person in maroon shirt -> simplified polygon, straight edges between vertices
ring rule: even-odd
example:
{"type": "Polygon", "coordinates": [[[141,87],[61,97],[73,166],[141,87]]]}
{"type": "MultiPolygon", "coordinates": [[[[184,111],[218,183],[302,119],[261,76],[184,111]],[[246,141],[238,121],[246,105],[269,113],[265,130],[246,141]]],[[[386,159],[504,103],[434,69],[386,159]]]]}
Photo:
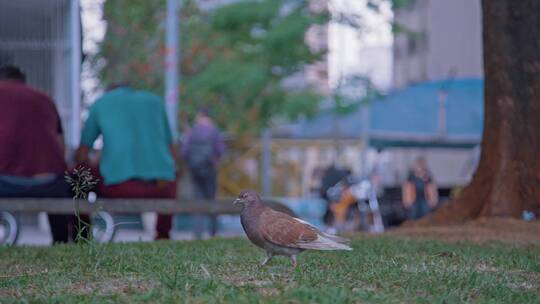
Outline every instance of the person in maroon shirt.
{"type": "MultiPolygon", "coordinates": [[[[46,95],[26,85],[26,77],[21,70],[13,66],[2,66],[0,72],[0,197],[71,197],[71,192],[69,186],[64,180],[64,174],[66,167],[64,156],[64,145],[62,128],[60,119],[53,101],[46,95]]],[[[76,235],[75,226],[75,215],[65,215],[49,214],[48,217],[53,238],[53,242],[68,242],[70,235],[74,240],[76,235]]]]}

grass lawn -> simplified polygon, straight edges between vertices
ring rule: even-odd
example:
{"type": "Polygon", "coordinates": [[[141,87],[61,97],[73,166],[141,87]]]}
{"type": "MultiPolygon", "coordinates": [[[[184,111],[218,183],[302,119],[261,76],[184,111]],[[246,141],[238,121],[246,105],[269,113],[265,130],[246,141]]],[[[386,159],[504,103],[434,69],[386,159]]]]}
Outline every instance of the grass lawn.
{"type": "Polygon", "coordinates": [[[265,255],[243,238],[185,242],[164,242],[98,245],[58,246],[47,248],[26,248],[22,247],[0,248],[0,302],[34,301],[43,302],[169,302],[210,303],[214,302],[247,303],[267,302],[272,303],[292,302],[338,303],[357,302],[384,303],[410,302],[429,303],[484,302],[499,303],[540,303],[540,246],[532,244],[510,245],[506,243],[491,242],[480,244],[469,242],[445,242],[390,235],[377,237],[356,236],[353,241],[354,252],[308,252],[300,255],[298,268],[293,270],[288,259],[281,257],[275,258],[268,267],[257,267],[265,255]]]}

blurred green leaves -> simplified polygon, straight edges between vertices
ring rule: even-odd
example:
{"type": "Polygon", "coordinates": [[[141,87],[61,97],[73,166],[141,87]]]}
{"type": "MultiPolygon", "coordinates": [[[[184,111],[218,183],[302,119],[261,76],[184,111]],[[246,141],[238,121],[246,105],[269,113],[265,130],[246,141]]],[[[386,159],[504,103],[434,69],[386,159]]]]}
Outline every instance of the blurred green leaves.
{"type": "Polygon", "coordinates": [[[381,92],[366,75],[353,74],[343,78],[338,84],[333,95],[333,103],[332,108],[333,112],[339,115],[347,114],[356,110],[362,105],[373,101],[379,99],[383,96],[381,92]]]}
{"type": "MultiPolygon", "coordinates": [[[[303,71],[306,66],[317,61],[325,52],[315,53],[305,44],[305,34],[311,25],[327,23],[328,17],[325,13],[316,15],[308,10],[308,0],[246,0],[208,10],[200,10],[194,0],[184,0],[180,15],[181,37],[181,122],[185,124],[187,118],[201,105],[211,109],[218,123],[227,130],[236,133],[256,133],[276,119],[288,119],[315,113],[322,98],[308,88],[286,88],[282,85],[284,80],[303,71]]],[[[104,60],[100,73],[104,86],[117,81],[128,82],[134,86],[162,94],[163,82],[165,0],[154,1],[138,0],[110,0],[105,2],[104,17],[107,23],[107,31],[98,56],[104,60]]]]}

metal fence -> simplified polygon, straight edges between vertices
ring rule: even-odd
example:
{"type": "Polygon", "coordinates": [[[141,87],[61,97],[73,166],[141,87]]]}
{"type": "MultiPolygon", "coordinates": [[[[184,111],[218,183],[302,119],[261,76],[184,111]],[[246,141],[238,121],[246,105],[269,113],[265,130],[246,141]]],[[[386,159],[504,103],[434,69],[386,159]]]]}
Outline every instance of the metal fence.
{"type": "Polygon", "coordinates": [[[17,1],[0,1],[0,65],[7,64],[13,64],[19,66],[26,74],[30,85],[46,93],[54,99],[60,114],[65,134],[66,143],[73,149],[78,143],[80,130],[80,85],[81,43],[79,0],[17,0],[17,1]]]}

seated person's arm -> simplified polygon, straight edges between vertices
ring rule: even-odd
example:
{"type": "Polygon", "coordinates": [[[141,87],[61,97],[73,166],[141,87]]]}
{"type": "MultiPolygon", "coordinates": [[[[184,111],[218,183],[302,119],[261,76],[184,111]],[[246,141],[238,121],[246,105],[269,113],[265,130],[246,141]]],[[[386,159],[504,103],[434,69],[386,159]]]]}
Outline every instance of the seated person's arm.
{"type": "Polygon", "coordinates": [[[411,207],[415,200],[415,191],[414,186],[412,182],[406,181],[408,182],[405,182],[402,188],[402,199],[404,207],[407,208],[411,207]]]}
{"type": "Polygon", "coordinates": [[[89,155],[90,149],[88,146],[84,145],[81,144],[77,150],[76,151],[75,156],[75,160],[77,164],[81,165],[85,165],[90,166],[90,160],[89,155]]]}
{"type": "Polygon", "coordinates": [[[77,164],[83,164],[89,166],[91,165],[89,157],[90,150],[91,150],[94,143],[97,138],[101,133],[101,131],[97,120],[96,115],[95,107],[92,107],[89,115],[84,125],[81,136],[81,142],[79,147],[76,152],[75,156],[77,164]]]}
{"type": "Polygon", "coordinates": [[[409,174],[405,183],[403,184],[402,189],[402,201],[404,205],[407,209],[411,207],[416,199],[416,191],[414,181],[415,177],[413,172],[409,172],[409,174]]]}
{"type": "Polygon", "coordinates": [[[438,200],[438,191],[435,182],[431,181],[426,184],[426,196],[429,206],[432,208],[436,207],[438,200]]]}

